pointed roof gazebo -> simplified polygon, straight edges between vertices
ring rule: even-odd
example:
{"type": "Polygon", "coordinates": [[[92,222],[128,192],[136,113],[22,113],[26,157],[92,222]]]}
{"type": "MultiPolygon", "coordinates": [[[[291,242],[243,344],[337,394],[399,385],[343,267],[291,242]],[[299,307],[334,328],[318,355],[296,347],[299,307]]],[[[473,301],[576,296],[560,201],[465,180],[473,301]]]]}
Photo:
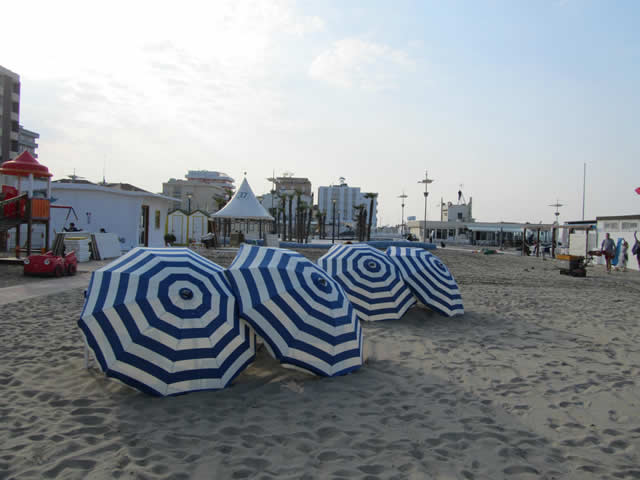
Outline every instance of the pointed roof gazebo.
{"type": "Polygon", "coordinates": [[[211,216],[211,217],[229,219],[260,220],[272,221],[275,220],[258,201],[248,183],[245,177],[242,183],[226,206],[211,216]]]}

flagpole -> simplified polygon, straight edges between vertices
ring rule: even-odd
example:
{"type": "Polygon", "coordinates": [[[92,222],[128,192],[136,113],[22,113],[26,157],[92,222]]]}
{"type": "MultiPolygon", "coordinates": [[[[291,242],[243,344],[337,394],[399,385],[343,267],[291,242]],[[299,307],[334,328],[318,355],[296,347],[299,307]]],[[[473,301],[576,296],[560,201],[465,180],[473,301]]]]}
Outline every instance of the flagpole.
{"type": "Polygon", "coordinates": [[[582,219],[584,222],[585,216],[585,199],[586,179],[586,163],[585,161],[583,168],[583,192],[582,219]]]}

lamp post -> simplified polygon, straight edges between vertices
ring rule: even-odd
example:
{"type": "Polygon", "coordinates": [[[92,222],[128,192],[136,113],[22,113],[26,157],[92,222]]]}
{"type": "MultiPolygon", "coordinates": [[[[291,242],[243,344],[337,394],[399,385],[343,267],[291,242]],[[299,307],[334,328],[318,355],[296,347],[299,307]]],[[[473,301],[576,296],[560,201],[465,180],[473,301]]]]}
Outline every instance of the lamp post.
{"type": "Polygon", "coordinates": [[[336,201],[334,198],[332,201],[333,206],[332,209],[332,244],[336,243],[335,242],[335,215],[336,201]]]}
{"type": "Polygon", "coordinates": [[[434,180],[428,178],[428,173],[429,172],[425,171],[425,178],[417,183],[424,183],[425,187],[424,196],[424,226],[422,238],[422,242],[426,242],[427,222],[427,210],[428,188],[428,184],[432,183],[434,180]]]}
{"type": "Polygon", "coordinates": [[[187,236],[186,234],[187,246],[188,246],[190,242],[190,223],[191,203],[192,193],[187,193],[188,205],[187,226],[187,236]]]}
{"type": "Polygon", "coordinates": [[[401,198],[402,215],[401,224],[401,233],[403,237],[405,233],[404,216],[405,199],[409,197],[403,191],[402,195],[401,195],[397,198],[401,198]]]}

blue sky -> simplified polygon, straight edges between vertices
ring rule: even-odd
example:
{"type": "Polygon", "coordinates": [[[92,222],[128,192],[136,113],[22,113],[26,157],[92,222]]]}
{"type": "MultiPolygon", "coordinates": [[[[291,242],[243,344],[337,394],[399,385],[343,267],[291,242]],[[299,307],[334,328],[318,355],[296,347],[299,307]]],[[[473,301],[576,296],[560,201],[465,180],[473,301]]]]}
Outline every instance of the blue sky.
{"type": "MultiPolygon", "coordinates": [[[[91,179],[100,179],[105,164],[107,180],[129,182],[157,192],[169,177],[182,177],[188,169],[203,168],[224,171],[239,179],[244,171],[257,194],[266,192],[272,170],[310,177],[315,187],[336,182],[340,176],[367,191],[379,192],[379,216],[387,225],[401,222],[399,193],[408,193],[406,215],[422,216],[423,198],[418,181],[427,169],[435,182],[430,186],[429,217],[437,217],[439,199],[455,201],[459,183],[474,200],[474,215],[481,221],[552,221],[555,200],[562,202],[561,220],[581,218],[583,162],[587,162],[587,216],[640,213],[640,197],[632,190],[639,186],[640,61],[640,3],[555,0],[544,2],[488,1],[413,2],[409,1],[245,2],[128,3],[116,1],[98,8],[79,1],[63,10],[52,2],[14,2],[15,15],[32,17],[32,37],[0,57],[0,64],[22,75],[22,124],[41,133],[40,157],[59,177],[75,171],[91,179]]],[[[24,38],[24,24],[15,24],[11,33],[24,38]]]]}

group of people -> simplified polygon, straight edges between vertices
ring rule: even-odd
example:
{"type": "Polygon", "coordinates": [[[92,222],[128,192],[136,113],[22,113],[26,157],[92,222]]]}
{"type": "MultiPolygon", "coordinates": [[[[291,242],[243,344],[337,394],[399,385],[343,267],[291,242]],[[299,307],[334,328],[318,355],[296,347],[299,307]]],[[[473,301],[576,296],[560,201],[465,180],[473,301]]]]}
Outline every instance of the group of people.
{"type": "MultiPolygon", "coordinates": [[[[605,257],[607,273],[610,273],[612,269],[612,261],[615,257],[617,248],[614,241],[610,238],[610,234],[606,233],[605,238],[602,243],[601,248],[602,255],[605,257]]],[[[628,253],[629,243],[624,239],[622,239],[618,263],[616,270],[626,271],[629,257],[628,253]]],[[[635,243],[632,249],[632,254],[637,258],[639,270],[640,268],[640,240],[638,239],[637,232],[634,232],[635,243]]]]}

